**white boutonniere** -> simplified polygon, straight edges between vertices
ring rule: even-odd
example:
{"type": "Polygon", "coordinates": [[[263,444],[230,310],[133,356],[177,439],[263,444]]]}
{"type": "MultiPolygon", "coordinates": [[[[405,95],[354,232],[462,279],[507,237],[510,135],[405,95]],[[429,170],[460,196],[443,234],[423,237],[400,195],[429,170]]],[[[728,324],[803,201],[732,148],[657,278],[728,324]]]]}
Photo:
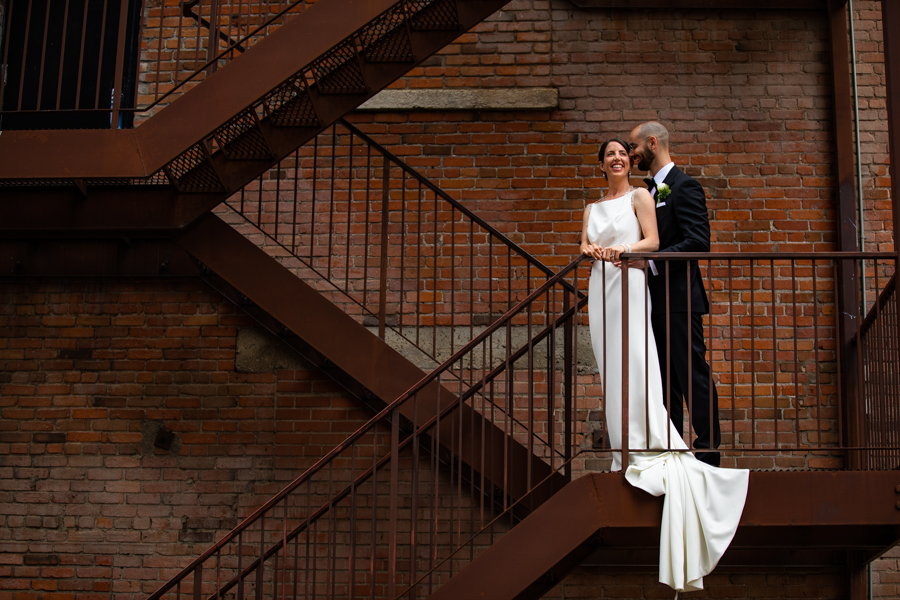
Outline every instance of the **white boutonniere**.
{"type": "Polygon", "coordinates": [[[657,200],[656,204],[658,205],[662,202],[671,194],[671,189],[666,183],[662,183],[657,186],[657,200]]]}

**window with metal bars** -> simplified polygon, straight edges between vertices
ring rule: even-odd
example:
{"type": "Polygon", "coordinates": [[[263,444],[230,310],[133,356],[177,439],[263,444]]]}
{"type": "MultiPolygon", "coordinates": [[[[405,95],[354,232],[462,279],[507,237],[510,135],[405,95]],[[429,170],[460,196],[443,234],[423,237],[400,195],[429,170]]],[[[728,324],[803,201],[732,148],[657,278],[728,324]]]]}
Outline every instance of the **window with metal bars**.
{"type": "Polygon", "coordinates": [[[132,126],[136,83],[138,63],[141,0],[4,0],[1,36],[3,59],[0,65],[0,129],[52,129],[119,128],[132,126]]]}

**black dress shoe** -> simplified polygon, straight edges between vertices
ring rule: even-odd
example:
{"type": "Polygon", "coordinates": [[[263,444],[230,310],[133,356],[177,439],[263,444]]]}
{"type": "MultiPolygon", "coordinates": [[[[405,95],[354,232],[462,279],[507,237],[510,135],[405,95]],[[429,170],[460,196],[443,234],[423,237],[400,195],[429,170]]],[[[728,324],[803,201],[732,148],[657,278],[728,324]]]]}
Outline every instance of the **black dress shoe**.
{"type": "Polygon", "coordinates": [[[717,452],[696,452],[695,455],[698,460],[712,466],[719,467],[720,465],[720,454],[717,452]]]}

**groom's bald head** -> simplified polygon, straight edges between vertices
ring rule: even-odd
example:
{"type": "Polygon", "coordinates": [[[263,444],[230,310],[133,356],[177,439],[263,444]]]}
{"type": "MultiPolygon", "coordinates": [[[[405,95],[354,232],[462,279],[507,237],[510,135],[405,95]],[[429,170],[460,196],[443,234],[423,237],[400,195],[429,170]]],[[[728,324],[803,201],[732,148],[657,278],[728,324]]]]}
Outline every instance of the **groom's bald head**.
{"type": "Polygon", "coordinates": [[[663,125],[657,122],[647,122],[640,125],[636,128],[637,136],[642,139],[646,139],[652,136],[656,138],[660,147],[668,151],[669,147],[669,132],[663,125]]]}
{"type": "Polygon", "coordinates": [[[630,135],[630,158],[639,170],[647,171],[653,176],[663,166],[672,160],[669,155],[669,135],[667,129],[658,122],[647,122],[635,127],[630,135]]]}

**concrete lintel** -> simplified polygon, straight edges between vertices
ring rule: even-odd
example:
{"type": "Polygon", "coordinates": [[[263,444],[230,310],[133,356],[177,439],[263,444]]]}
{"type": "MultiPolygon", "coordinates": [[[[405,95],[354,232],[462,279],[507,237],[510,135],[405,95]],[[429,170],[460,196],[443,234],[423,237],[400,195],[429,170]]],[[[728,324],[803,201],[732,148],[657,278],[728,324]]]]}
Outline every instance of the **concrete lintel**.
{"type": "Polygon", "coordinates": [[[530,110],[554,110],[558,108],[558,90],[554,88],[526,88],[522,89],[393,89],[383,90],[359,107],[359,110],[374,111],[458,110],[487,111],[530,110]]]}

